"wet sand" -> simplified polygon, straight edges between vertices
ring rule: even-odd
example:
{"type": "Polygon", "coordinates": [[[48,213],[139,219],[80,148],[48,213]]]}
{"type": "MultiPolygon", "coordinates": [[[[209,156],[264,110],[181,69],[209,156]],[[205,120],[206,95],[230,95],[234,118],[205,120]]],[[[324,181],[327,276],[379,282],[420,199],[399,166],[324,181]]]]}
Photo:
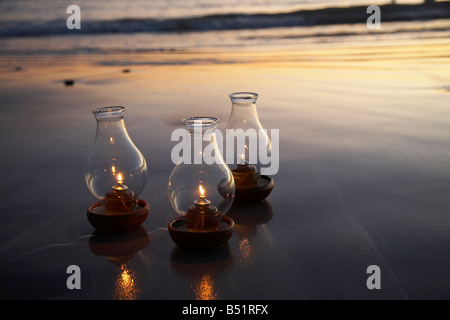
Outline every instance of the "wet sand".
{"type": "Polygon", "coordinates": [[[413,40],[405,42],[347,46],[319,44],[308,47],[231,49],[225,52],[211,49],[181,52],[158,52],[142,55],[39,57],[13,60],[0,76],[1,108],[0,126],[2,158],[0,249],[1,262],[0,298],[118,298],[121,286],[112,284],[121,271],[105,257],[93,253],[87,243],[95,233],[86,218],[85,210],[94,200],[84,183],[84,164],[95,137],[95,120],[91,112],[95,106],[126,105],[125,121],[129,134],[148,161],[149,179],[141,197],[150,203],[150,217],[143,225],[152,241],[129,261],[138,289],[131,297],[149,299],[177,299],[209,297],[222,299],[397,298],[450,298],[450,224],[448,191],[450,186],[450,41],[413,40]],[[215,254],[208,263],[194,263],[177,251],[167,234],[167,223],[176,216],[167,198],[167,180],[173,167],[169,156],[175,142],[170,141],[171,131],[182,126],[181,118],[192,116],[216,116],[223,128],[232,108],[227,94],[236,91],[254,91],[260,94],[257,106],[262,124],[267,129],[280,129],[280,171],[274,176],[275,186],[264,208],[250,209],[263,214],[245,216],[238,213],[236,219],[241,221],[226,250],[215,254]],[[65,266],[78,263],[84,271],[84,290],[70,293],[65,287],[65,266]],[[382,291],[366,289],[366,267],[375,264],[382,269],[382,291]],[[212,283],[209,293],[201,290],[204,281],[212,283]],[[75,81],[70,87],[63,83],[68,78],[75,81]]]}

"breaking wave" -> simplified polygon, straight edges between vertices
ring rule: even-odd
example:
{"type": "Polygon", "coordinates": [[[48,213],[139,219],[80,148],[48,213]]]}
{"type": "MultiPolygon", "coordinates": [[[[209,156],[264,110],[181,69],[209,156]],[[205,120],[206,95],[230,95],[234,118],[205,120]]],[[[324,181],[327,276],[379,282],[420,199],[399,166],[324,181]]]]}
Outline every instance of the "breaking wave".
{"type": "MultiPolygon", "coordinates": [[[[327,24],[352,23],[365,23],[368,16],[366,12],[367,6],[339,8],[331,8],[277,13],[208,15],[197,17],[193,17],[158,19],[130,18],[111,20],[81,20],[81,30],[69,30],[66,25],[66,20],[36,21],[8,21],[0,23],[0,36],[5,37],[38,36],[74,34],[102,34],[150,32],[176,32],[257,29],[279,27],[304,26],[327,24]]],[[[382,7],[383,21],[448,18],[450,13],[450,2],[440,2],[431,6],[419,5],[387,5],[382,7]]]]}

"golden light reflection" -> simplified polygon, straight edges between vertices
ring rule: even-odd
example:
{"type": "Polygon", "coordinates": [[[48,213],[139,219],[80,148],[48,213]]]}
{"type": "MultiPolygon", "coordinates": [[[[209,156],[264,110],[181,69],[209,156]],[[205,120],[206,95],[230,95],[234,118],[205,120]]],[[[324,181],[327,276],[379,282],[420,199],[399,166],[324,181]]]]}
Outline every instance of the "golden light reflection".
{"type": "Polygon", "coordinates": [[[136,278],[135,273],[127,268],[126,264],[121,264],[121,272],[116,281],[115,286],[115,299],[124,300],[132,300],[136,299],[140,291],[136,283],[136,278]]]}
{"type": "Polygon", "coordinates": [[[248,238],[247,237],[243,237],[239,242],[239,249],[242,259],[247,262],[251,260],[253,253],[253,249],[248,238]]]}
{"type": "Polygon", "coordinates": [[[193,290],[195,294],[196,300],[213,300],[217,299],[217,294],[215,291],[213,278],[208,274],[204,274],[200,280],[200,281],[194,288],[193,286],[193,290]]]}

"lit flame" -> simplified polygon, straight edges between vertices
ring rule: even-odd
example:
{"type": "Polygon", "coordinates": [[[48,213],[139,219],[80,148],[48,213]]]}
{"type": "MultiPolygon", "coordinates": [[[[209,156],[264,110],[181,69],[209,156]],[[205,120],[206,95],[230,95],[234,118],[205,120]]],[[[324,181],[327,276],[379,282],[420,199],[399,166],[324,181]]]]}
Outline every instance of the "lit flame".
{"type": "Polygon", "coordinates": [[[201,186],[203,185],[199,185],[200,198],[205,198],[205,191],[203,187],[201,186]]]}
{"type": "Polygon", "coordinates": [[[118,173],[117,178],[117,182],[119,185],[123,184],[122,176],[121,173],[118,173]]]}

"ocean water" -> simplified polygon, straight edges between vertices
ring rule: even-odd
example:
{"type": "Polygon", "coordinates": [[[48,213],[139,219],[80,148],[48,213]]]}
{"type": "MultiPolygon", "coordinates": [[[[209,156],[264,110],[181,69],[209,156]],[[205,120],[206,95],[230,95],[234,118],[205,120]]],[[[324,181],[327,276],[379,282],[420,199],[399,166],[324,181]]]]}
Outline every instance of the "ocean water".
{"type": "MultiPolygon", "coordinates": [[[[329,7],[380,4],[389,3],[389,0],[265,0],[153,0],[136,0],[130,1],[112,0],[17,0],[1,0],[0,5],[0,21],[31,21],[36,20],[49,21],[67,18],[66,9],[71,4],[78,5],[82,10],[83,18],[90,20],[109,20],[125,18],[168,18],[195,17],[216,14],[242,13],[281,12],[293,10],[329,7]]],[[[416,3],[421,1],[407,0],[400,0],[399,3],[416,3]]]]}
{"type": "MultiPolygon", "coordinates": [[[[365,42],[370,41],[424,38],[443,39],[450,39],[450,6],[444,15],[447,19],[396,21],[383,22],[381,30],[368,30],[365,22],[368,16],[363,10],[346,23],[345,19],[336,23],[322,23],[332,18],[334,13],[324,13],[311,19],[303,17],[300,11],[336,7],[367,6],[371,4],[383,5],[392,2],[384,0],[288,0],[284,1],[268,0],[140,0],[130,1],[108,0],[86,0],[82,1],[62,0],[1,0],[0,5],[0,56],[59,55],[81,54],[88,55],[111,53],[137,53],[153,51],[171,51],[209,47],[218,48],[226,48],[272,45],[293,45],[317,43],[365,42]],[[66,20],[71,15],[66,12],[67,6],[77,4],[81,10],[81,30],[69,30],[66,25],[66,20]],[[323,22],[316,25],[317,18],[323,22]]],[[[418,3],[423,1],[396,0],[397,4],[418,3]]]]}

